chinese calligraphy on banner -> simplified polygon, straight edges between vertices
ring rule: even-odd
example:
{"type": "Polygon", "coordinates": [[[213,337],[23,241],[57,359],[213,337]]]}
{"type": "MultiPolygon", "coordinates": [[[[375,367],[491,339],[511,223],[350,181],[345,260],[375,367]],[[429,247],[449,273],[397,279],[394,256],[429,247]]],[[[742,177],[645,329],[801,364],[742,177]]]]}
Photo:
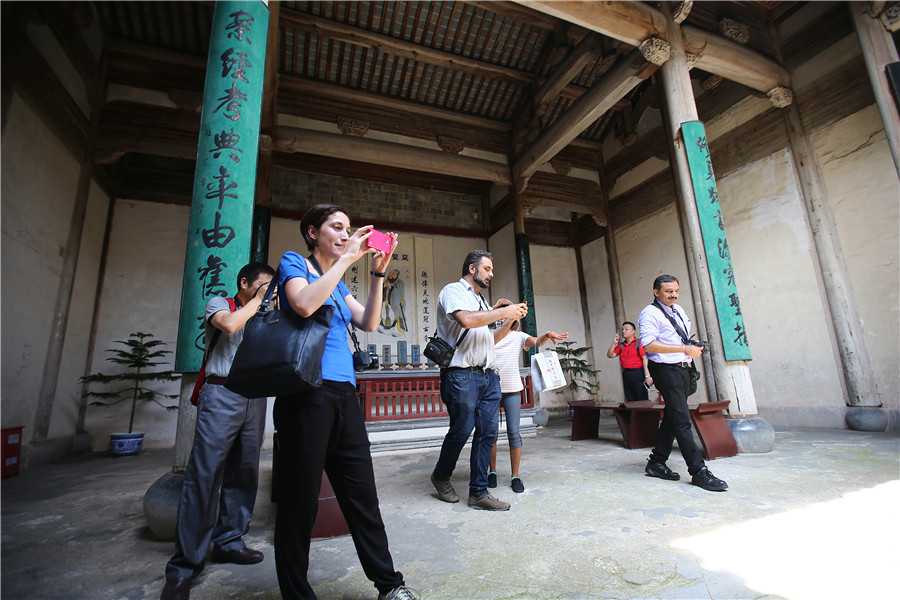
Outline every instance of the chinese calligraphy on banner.
{"type": "Polygon", "coordinates": [[[705,250],[726,361],[751,360],[726,234],[724,221],[718,196],[705,130],[702,123],[694,121],[681,124],[705,250]]]}
{"type": "Polygon", "coordinates": [[[239,271],[249,260],[266,45],[270,12],[264,2],[254,1],[217,2],[214,10],[201,119],[185,266],[175,369],[182,372],[199,371],[204,349],[204,315],[206,303],[213,296],[228,296],[236,292],[236,279],[239,271]]]}

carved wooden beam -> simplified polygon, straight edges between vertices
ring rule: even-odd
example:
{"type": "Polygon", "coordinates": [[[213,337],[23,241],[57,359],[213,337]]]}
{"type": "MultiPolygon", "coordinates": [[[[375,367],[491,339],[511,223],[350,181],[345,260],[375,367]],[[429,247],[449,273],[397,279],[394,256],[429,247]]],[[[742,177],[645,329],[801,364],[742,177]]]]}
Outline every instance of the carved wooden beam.
{"type": "Polygon", "coordinates": [[[513,164],[512,171],[517,191],[525,189],[529,178],[545,163],[554,157],[557,153],[634,88],[652,73],[647,67],[657,68],[644,61],[638,50],[629,55],[620,59],[619,63],[610,71],[554,123],[540,134],[535,141],[513,164]]]}
{"type": "Polygon", "coordinates": [[[665,38],[666,32],[665,19],[661,11],[641,2],[585,2],[546,0],[514,0],[519,4],[581,26],[636,47],[653,35],[665,38]]]}
{"type": "Polygon", "coordinates": [[[337,135],[279,125],[274,136],[274,150],[292,153],[297,152],[380,165],[486,181],[505,186],[512,184],[508,165],[465,156],[454,155],[443,151],[418,148],[384,141],[337,135]]]}
{"type": "MultiPolygon", "coordinates": [[[[582,26],[633,46],[640,46],[652,38],[666,39],[667,32],[662,12],[641,2],[585,2],[538,0],[515,0],[520,4],[582,26]]],[[[686,51],[699,57],[696,67],[766,93],[780,87],[787,88],[789,84],[789,76],[786,70],[773,61],[720,35],[689,26],[682,26],[682,32],[686,51]]]]}
{"type": "Polygon", "coordinates": [[[542,107],[560,95],[568,85],[588,64],[596,60],[601,38],[595,34],[589,33],[565,58],[559,66],[555,68],[550,76],[541,86],[535,94],[534,105],[539,116],[543,114],[542,107]]]}
{"type": "Polygon", "coordinates": [[[682,36],[684,40],[686,52],[697,55],[699,59],[695,66],[708,72],[745,85],[753,89],[767,93],[778,87],[789,88],[790,76],[787,70],[774,61],[767,58],[752,50],[722,36],[691,26],[682,26],[682,36]]]}

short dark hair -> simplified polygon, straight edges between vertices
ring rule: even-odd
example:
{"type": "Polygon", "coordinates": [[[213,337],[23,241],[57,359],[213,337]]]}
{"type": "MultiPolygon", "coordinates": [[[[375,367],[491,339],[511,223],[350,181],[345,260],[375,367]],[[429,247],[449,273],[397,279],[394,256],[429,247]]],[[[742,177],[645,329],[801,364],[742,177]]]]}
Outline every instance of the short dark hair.
{"type": "Polygon", "coordinates": [[[347,214],[346,210],[338,205],[327,203],[322,203],[314,206],[305,212],[300,223],[300,230],[309,251],[312,252],[317,245],[317,241],[309,236],[308,231],[310,225],[319,229],[328,217],[335,213],[340,212],[347,214]]]}
{"type": "Polygon", "coordinates": [[[462,278],[469,274],[468,267],[472,265],[478,266],[483,258],[492,259],[492,254],[484,250],[477,249],[469,252],[466,257],[462,269],[462,278]]]}
{"type": "Polygon", "coordinates": [[[241,268],[237,277],[237,289],[240,290],[240,283],[242,279],[246,279],[249,285],[256,281],[257,278],[262,274],[268,274],[274,277],[275,273],[274,269],[267,264],[260,262],[252,262],[241,268]]]}
{"type": "Polygon", "coordinates": [[[678,283],[678,279],[671,275],[665,274],[659,276],[654,280],[653,287],[654,290],[660,290],[663,283],[672,282],[678,283]]]}
{"type": "Polygon", "coordinates": [[[626,325],[631,325],[633,329],[637,329],[634,323],[633,323],[629,321],[625,321],[624,323],[623,321],[623,327],[626,325]]]}

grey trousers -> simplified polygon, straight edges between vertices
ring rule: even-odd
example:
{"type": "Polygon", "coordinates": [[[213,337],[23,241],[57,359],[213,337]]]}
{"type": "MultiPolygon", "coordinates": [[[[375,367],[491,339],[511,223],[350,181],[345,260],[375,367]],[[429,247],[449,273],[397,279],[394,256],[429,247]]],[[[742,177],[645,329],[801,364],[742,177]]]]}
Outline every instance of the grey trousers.
{"type": "Polygon", "coordinates": [[[265,427],[266,399],[248,399],[227,389],[221,385],[208,384],[200,391],[194,441],[184,480],[178,512],[174,555],[166,566],[166,578],[194,578],[203,568],[211,541],[224,550],[239,550],[245,547],[241,537],[248,531],[258,489],[259,455],[265,427]]]}

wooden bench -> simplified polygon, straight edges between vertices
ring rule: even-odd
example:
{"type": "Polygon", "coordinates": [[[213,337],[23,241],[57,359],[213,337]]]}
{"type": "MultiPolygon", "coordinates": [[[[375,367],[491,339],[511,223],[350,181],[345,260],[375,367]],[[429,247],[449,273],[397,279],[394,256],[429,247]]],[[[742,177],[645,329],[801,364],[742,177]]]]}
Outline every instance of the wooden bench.
{"type": "MultiPolygon", "coordinates": [[[[629,449],[647,448],[655,445],[659,424],[664,406],[648,400],[616,404],[598,404],[592,400],[567,402],[573,411],[572,440],[596,439],[598,435],[600,411],[611,410],[616,420],[623,437],[624,446],[629,449]]],[[[736,443],[723,413],[728,407],[729,401],[719,401],[701,403],[689,409],[691,419],[700,439],[704,457],[708,460],[732,456],[738,454],[736,443]]]]}

